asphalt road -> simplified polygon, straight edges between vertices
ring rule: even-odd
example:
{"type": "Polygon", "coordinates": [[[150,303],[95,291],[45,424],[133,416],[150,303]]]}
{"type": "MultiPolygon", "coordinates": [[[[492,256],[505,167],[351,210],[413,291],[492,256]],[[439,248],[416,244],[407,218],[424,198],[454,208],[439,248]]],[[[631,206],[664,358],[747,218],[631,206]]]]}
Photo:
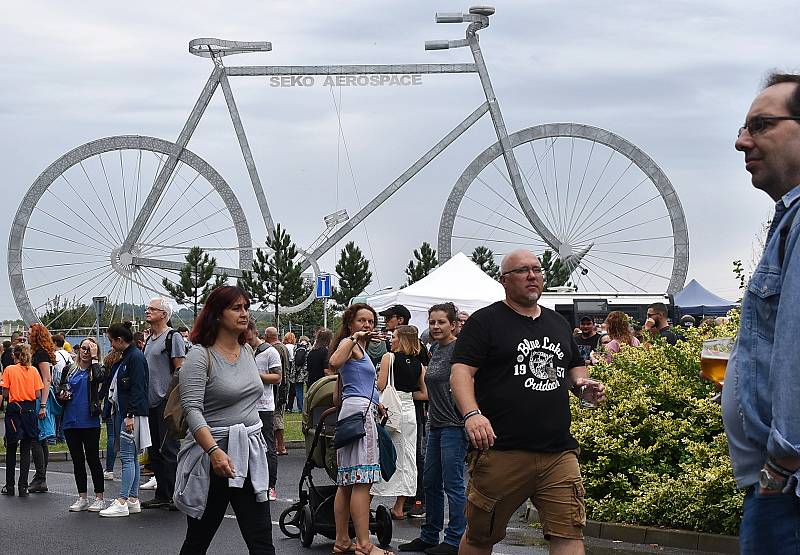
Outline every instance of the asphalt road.
{"type": "MultiPolygon", "coordinates": [[[[137,555],[178,553],[185,534],[187,518],[180,513],[157,509],[123,518],[102,518],[91,512],[71,513],[66,509],[77,496],[70,462],[52,461],[48,470],[49,494],[32,494],[26,498],[0,496],[0,553],[20,555],[48,553],[61,555],[78,554],[133,553],[137,555]]],[[[310,549],[303,548],[298,540],[285,537],[276,524],[280,513],[297,499],[299,478],[305,458],[302,450],[294,449],[286,457],[279,457],[278,501],[271,504],[273,542],[277,553],[328,554],[332,552],[332,541],[318,535],[310,549]]],[[[512,555],[548,553],[540,532],[515,519],[510,523],[506,540],[496,546],[495,553],[512,555]]],[[[234,554],[247,552],[233,513],[229,510],[213,541],[209,553],[234,554]]],[[[589,539],[586,552],[596,555],[611,553],[659,553],[672,554],[693,552],[589,539]]],[[[392,547],[418,537],[421,520],[410,519],[403,521],[394,521],[392,547]]],[[[106,482],[106,499],[113,499],[118,492],[119,482],[106,482]]],[[[327,479],[323,470],[314,470],[315,480],[322,485],[327,479]]],[[[142,491],[142,499],[147,500],[153,495],[142,491]]],[[[0,472],[5,472],[3,456],[0,472]]],[[[392,500],[384,499],[384,504],[389,505],[392,500]]],[[[373,505],[383,500],[377,497],[373,505]]]]}

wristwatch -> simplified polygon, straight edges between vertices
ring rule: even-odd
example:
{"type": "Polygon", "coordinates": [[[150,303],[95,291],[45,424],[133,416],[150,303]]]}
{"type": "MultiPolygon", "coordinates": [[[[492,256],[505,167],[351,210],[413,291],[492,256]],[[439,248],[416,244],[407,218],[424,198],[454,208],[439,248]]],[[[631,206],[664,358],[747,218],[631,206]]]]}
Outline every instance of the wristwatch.
{"type": "Polygon", "coordinates": [[[768,468],[762,468],[760,472],[759,485],[762,489],[775,490],[782,490],[787,482],[787,478],[772,473],[768,468]]]}
{"type": "Polygon", "coordinates": [[[357,343],[357,339],[353,336],[350,336],[349,338],[353,343],[357,343]]]}

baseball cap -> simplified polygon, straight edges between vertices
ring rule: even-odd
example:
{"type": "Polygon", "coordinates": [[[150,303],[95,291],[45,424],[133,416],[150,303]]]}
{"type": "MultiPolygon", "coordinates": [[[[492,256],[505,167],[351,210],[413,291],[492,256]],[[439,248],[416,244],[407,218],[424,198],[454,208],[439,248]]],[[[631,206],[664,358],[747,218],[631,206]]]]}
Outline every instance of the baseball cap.
{"type": "Polygon", "coordinates": [[[399,316],[404,318],[407,325],[411,319],[411,314],[409,310],[403,305],[399,305],[394,305],[385,310],[380,312],[380,315],[388,319],[394,316],[399,316]]]}
{"type": "Polygon", "coordinates": [[[585,316],[580,319],[580,323],[587,322],[594,323],[593,319],[591,317],[585,316]]]}

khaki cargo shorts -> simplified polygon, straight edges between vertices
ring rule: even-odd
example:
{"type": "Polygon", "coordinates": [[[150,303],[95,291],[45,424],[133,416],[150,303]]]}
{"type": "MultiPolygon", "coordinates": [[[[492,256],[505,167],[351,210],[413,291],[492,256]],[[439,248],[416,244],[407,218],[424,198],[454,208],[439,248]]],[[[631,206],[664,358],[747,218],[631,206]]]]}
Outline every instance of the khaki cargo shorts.
{"type": "Polygon", "coordinates": [[[470,479],[467,488],[468,501],[466,511],[468,525],[464,536],[468,544],[478,547],[490,547],[502,540],[506,534],[506,528],[511,517],[526,499],[530,499],[538,511],[545,538],[555,537],[582,540],[586,523],[583,485],[577,458],[578,450],[555,453],[536,453],[516,450],[512,451],[472,451],[469,456],[470,479]]]}

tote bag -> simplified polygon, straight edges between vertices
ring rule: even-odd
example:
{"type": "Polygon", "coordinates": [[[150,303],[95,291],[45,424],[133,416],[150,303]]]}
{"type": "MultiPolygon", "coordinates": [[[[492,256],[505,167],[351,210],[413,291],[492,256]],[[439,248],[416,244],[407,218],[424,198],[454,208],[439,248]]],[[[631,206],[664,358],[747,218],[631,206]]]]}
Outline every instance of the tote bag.
{"type": "Polygon", "coordinates": [[[388,416],[385,426],[388,430],[396,433],[400,433],[400,428],[402,417],[402,403],[399,395],[394,385],[394,379],[393,368],[395,357],[394,353],[390,353],[390,363],[387,384],[380,396],[381,402],[387,410],[388,416]]]}

